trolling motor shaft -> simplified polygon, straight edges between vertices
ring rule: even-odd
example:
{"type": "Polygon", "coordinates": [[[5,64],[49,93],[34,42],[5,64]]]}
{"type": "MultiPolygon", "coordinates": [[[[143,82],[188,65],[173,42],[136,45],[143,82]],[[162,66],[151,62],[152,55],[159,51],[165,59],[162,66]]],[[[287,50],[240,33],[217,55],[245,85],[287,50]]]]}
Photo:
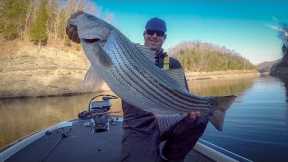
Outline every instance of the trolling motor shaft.
{"type": "Polygon", "coordinates": [[[93,128],[95,132],[101,132],[108,131],[109,129],[109,122],[111,118],[110,113],[109,111],[112,105],[110,101],[110,99],[117,99],[118,97],[111,95],[98,95],[90,99],[88,107],[88,111],[84,111],[82,112],[78,115],[80,119],[91,119],[93,128]],[[97,98],[102,97],[101,101],[97,98]]]}

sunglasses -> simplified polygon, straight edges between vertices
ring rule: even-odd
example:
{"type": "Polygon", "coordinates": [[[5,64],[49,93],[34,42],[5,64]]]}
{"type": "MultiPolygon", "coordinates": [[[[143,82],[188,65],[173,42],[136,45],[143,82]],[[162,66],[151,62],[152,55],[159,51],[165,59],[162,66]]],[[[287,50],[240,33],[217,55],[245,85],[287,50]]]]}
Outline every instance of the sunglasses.
{"type": "Polygon", "coordinates": [[[146,30],[146,34],[151,35],[149,36],[153,36],[156,32],[156,34],[158,37],[163,37],[165,34],[166,33],[162,31],[150,30],[146,30]]]}

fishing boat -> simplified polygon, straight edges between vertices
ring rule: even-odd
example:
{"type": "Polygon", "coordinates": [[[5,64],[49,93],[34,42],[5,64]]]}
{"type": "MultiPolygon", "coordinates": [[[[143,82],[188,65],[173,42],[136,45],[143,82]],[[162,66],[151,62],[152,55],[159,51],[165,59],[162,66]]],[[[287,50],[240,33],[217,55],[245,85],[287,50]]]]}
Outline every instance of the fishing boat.
{"type": "MultiPolygon", "coordinates": [[[[114,99],[115,96],[106,95],[99,101],[95,97],[90,100],[88,110],[83,112],[79,113],[79,118],[62,122],[22,138],[7,146],[0,151],[0,162],[81,162],[115,162],[120,161],[121,151],[121,140],[123,132],[122,127],[123,117],[113,115],[113,112],[109,111],[111,104],[110,99],[114,99]]],[[[213,144],[201,138],[196,144],[193,150],[188,155],[184,162],[251,162],[251,160],[229,151],[213,144]]]]}

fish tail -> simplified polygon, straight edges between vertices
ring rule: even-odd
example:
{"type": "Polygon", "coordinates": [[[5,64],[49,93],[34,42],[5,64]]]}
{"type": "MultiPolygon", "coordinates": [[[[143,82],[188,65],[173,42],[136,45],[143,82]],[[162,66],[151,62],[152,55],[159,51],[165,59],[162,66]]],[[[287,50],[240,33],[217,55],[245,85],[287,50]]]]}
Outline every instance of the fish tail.
{"type": "Polygon", "coordinates": [[[213,97],[213,99],[215,102],[215,107],[213,113],[209,118],[209,119],[212,124],[217,130],[221,131],[223,130],[223,126],[225,114],[226,110],[232,105],[234,101],[237,96],[231,95],[232,96],[227,96],[213,97]]]}

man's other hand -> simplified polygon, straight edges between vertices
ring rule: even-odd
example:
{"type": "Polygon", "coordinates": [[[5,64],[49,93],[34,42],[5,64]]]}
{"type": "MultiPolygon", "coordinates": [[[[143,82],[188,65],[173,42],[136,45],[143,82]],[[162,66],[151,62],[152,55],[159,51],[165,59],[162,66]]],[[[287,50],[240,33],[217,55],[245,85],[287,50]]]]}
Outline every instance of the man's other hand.
{"type": "Polygon", "coordinates": [[[187,116],[188,116],[189,119],[196,120],[199,116],[200,118],[200,114],[201,115],[199,111],[192,111],[194,112],[189,112],[187,116]]]}

